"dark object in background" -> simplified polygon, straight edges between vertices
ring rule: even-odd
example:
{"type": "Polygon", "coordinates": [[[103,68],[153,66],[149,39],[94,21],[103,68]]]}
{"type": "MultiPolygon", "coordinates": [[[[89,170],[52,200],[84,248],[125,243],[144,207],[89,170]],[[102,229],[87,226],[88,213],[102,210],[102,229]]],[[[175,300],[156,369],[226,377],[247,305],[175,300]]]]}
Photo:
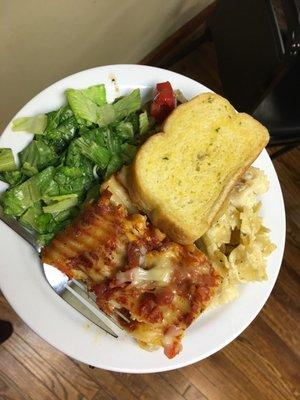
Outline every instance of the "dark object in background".
{"type": "Polygon", "coordinates": [[[273,154],[272,158],[300,143],[300,4],[300,0],[218,0],[210,16],[206,22],[206,30],[178,50],[173,51],[170,56],[166,56],[157,66],[168,68],[205,44],[210,43],[214,49],[218,63],[218,68],[223,88],[222,94],[235,106],[238,111],[244,111],[251,114],[268,128],[271,136],[269,146],[285,146],[285,148],[273,154]]]}
{"type": "Polygon", "coordinates": [[[239,111],[244,111],[252,114],[268,128],[271,136],[270,145],[294,145],[300,143],[300,64],[299,60],[300,46],[300,26],[299,22],[300,8],[300,0],[285,0],[281,2],[268,0],[219,0],[216,9],[209,22],[209,28],[217,54],[219,70],[224,90],[224,94],[239,111]]]}
{"type": "Polygon", "coordinates": [[[12,325],[9,321],[1,320],[0,321],[0,344],[4,343],[12,334],[13,333],[13,329],[12,325]]]}

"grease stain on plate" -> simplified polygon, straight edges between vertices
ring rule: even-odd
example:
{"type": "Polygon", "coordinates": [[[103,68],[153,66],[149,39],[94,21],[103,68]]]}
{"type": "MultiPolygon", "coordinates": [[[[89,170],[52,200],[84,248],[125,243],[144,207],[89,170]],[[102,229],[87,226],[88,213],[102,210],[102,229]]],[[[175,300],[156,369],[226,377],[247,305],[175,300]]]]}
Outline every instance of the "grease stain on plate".
{"type": "Polygon", "coordinates": [[[120,91],[120,90],[117,80],[116,76],[112,73],[111,72],[108,76],[109,80],[110,80],[114,87],[115,92],[118,94],[120,91]]]}

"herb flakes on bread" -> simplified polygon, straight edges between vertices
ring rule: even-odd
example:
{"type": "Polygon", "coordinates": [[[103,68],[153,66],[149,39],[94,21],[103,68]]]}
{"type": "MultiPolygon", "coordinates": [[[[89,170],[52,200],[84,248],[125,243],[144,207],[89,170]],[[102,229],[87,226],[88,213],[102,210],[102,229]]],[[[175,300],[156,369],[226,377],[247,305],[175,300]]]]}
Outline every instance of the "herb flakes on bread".
{"type": "Polygon", "coordinates": [[[211,93],[205,93],[197,96],[190,101],[177,107],[164,122],[161,133],[157,133],[148,139],[140,148],[131,167],[129,188],[131,196],[137,206],[145,211],[153,222],[173,240],[182,244],[190,244],[203,235],[211,224],[230,191],[242,175],[257,157],[268,142],[269,136],[267,129],[252,117],[244,113],[237,113],[228,101],[219,95],[211,93]]]}

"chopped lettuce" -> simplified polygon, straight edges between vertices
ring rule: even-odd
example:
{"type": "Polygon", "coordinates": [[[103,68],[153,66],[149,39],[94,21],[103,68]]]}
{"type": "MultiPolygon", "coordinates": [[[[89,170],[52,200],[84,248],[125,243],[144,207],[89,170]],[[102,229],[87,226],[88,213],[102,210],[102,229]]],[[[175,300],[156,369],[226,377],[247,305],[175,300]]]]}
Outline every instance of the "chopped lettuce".
{"type": "Polygon", "coordinates": [[[135,155],[137,151],[137,147],[128,143],[125,143],[121,145],[121,154],[123,163],[128,164],[129,164],[132,162],[135,155]]]}
{"type": "Polygon", "coordinates": [[[110,177],[113,173],[120,169],[123,164],[122,159],[119,154],[114,154],[111,158],[108,165],[105,173],[104,176],[106,178],[110,177]]]}
{"type": "Polygon", "coordinates": [[[23,173],[28,176],[32,176],[45,168],[45,167],[55,165],[58,161],[58,156],[51,145],[47,143],[42,140],[33,140],[24,150],[19,153],[19,156],[23,173]]]}
{"type": "Polygon", "coordinates": [[[103,131],[103,135],[107,149],[112,153],[110,154],[114,155],[120,153],[121,140],[119,138],[112,130],[108,129],[104,132],[103,131]]]}
{"type": "Polygon", "coordinates": [[[73,111],[76,119],[79,124],[83,124],[85,121],[89,123],[97,123],[98,113],[98,108],[97,104],[88,98],[81,94],[81,92],[70,88],[67,92],[67,96],[69,104],[73,111]]]}
{"type": "Polygon", "coordinates": [[[57,196],[55,201],[51,204],[43,207],[43,209],[44,213],[49,213],[53,214],[58,213],[65,211],[78,204],[78,195],[74,194],[66,196],[57,196]],[[58,198],[61,197],[60,199],[58,198]]]}
{"type": "Polygon", "coordinates": [[[99,196],[99,182],[132,161],[142,136],[149,131],[149,122],[146,112],[141,112],[141,97],[139,89],[134,90],[126,96],[119,97],[111,104],[107,104],[105,86],[101,84],[82,89],[68,89],[66,93],[68,103],[57,110],[36,116],[16,119],[13,123],[12,129],[16,131],[26,131],[36,135],[27,147],[19,153],[20,167],[16,165],[11,149],[0,149],[0,179],[9,184],[9,189],[1,195],[0,202],[5,213],[15,217],[27,228],[35,232],[40,245],[48,244],[56,233],[65,227],[87,202],[91,201],[99,196]],[[96,178],[98,174],[98,184],[96,178]]]}
{"type": "Polygon", "coordinates": [[[65,157],[64,164],[65,166],[74,167],[78,167],[90,172],[93,168],[93,163],[85,156],[84,156],[77,145],[77,140],[73,140],[67,150],[65,157]]]}
{"type": "Polygon", "coordinates": [[[90,186],[94,179],[92,167],[90,168],[71,167],[67,166],[64,166],[57,168],[54,178],[54,180],[57,184],[59,188],[59,194],[61,195],[72,194],[76,194],[82,196],[84,193],[90,186]]]}
{"type": "Polygon", "coordinates": [[[12,171],[17,169],[12,150],[9,148],[0,148],[0,172],[12,171]]]}
{"type": "Polygon", "coordinates": [[[66,195],[48,196],[47,195],[42,198],[44,202],[48,205],[65,200],[69,199],[73,199],[74,198],[78,199],[78,195],[76,194],[68,194],[66,195]]]}
{"type": "Polygon", "coordinates": [[[137,111],[141,108],[142,104],[141,98],[140,91],[139,89],[135,89],[128,95],[123,97],[115,103],[113,105],[115,113],[115,116],[116,120],[120,120],[137,111]]]}
{"type": "Polygon", "coordinates": [[[15,119],[12,123],[12,131],[16,132],[21,131],[23,131],[37,135],[40,135],[44,133],[47,123],[47,117],[45,114],[41,114],[34,117],[23,117],[15,119]]]}
{"type": "Polygon", "coordinates": [[[46,129],[45,127],[46,132],[50,132],[56,129],[61,124],[73,117],[74,114],[69,106],[64,106],[58,109],[58,110],[47,113],[47,122],[46,129]]]}
{"type": "Polygon", "coordinates": [[[68,102],[79,124],[83,124],[85,121],[89,123],[97,123],[99,106],[102,106],[106,104],[106,93],[104,85],[97,85],[84,89],[68,89],[66,92],[68,102]]]}
{"type": "Polygon", "coordinates": [[[39,201],[42,197],[44,193],[48,193],[51,195],[51,191],[49,192],[49,182],[53,179],[54,171],[54,167],[49,167],[30,178],[23,183],[13,188],[6,191],[1,197],[1,203],[3,207],[4,213],[10,215],[18,217],[22,215],[28,208],[32,206],[39,201]]]}
{"type": "Polygon", "coordinates": [[[121,121],[112,127],[117,136],[123,141],[133,142],[134,140],[134,130],[133,125],[131,122],[125,121],[121,121]]]}
{"type": "Polygon", "coordinates": [[[139,133],[140,126],[139,119],[139,114],[138,112],[134,112],[130,114],[123,120],[131,123],[133,127],[134,135],[138,135],[139,133]]]}
{"type": "Polygon", "coordinates": [[[100,85],[95,85],[87,88],[79,90],[84,96],[92,101],[98,105],[103,105],[107,103],[106,98],[106,92],[105,85],[103,84],[98,84],[100,85]]]}
{"type": "Polygon", "coordinates": [[[43,135],[40,140],[43,140],[43,142],[48,144],[54,149],[57,154],[61,154],[66,148],[77,134],[78,132],[78,124],[74,115],[72,111],[69,106],[64,106],[57,110],[51,112],[47,114],[47,124],[43,135]]]}
{"type": "MultiPolygon", "coordinates": [[[[42,209],[39,201],[38,203],[36,203],[32,206],[28,208],[20,218],[20,223],[21,221],[22,225],[29,229],[39,232],[40,232],[40,228],[38,224],[38,218],[42,213],[42,209]]],[[[42,229],[41,234],[43,231],[42,229]]]]}
{"type": "MultiPolygon", "coordinates": [[[[141,108],[141,99],[140,90],[138,89],[133,90],[129,95],[121,98],[112,104],[106,104],[106,98],[104,97],[103,101],[96,101],[96,96],[91,96],[90,93],[97,92],[97,89],[87,88],[91,91],[87,94],[84,90],[79,90],[71,89],[67,90],[67,98],[70,106],[79,124],[83,124],[83,120],[90,124],[93,123],[101,127],[106,126],[116,121],[119,121],[141,108]]],[[[98,85],[98,91],[100,91],[101,85],[98,85]]]]}
{"type": "Polygon", "coordinates": [[[145,111],[139,115],[139,121],[140,135],[143,135],[147,133],[149,129],[149,121],[147,112],[145,111]]]}
{"type": "Polygon", "coordinates": [[[21,183],[27,179],[27,177],[23,174],[21,170],[17,169],[19,170],[9,171],[7,171],[0,173],[0,180],[7,183],[12,187],[17,185],[21,183]]]}
{"type": "Polygon", "coordinates": [[[83,133],[81,136],[87,139],[95,142],[100,146],[106,146],[106,141],[105,139],[110,129],[107,127],[101,127],[103,128],[98,127],[83,133]]]}
{"type": "Polygon", "coordinates": [[[114,106],[113,104],[107,104],[100,107],[98,107],[96,114],[96,121],[95,121],[100,127],[104,127],[108,125],[116,120],[116,116],[114,106]]]}
{"type": "Polygon", "coordinates": [[[84,155],[91,160],[98,166],[102,169],[106,168],[109,162],[110,158],[110,152],[103,146],[98,145],[96,142],[89,140],[85,137],[81,137],[77,139],[76,143],[82,154],[84,155]]]}
{"type": "MultiPolygon", "coordinates": [[[[45,233],[43,234],[39,234],[36,236],[36,240],[37,242],[40,246],[44,246],[48,244],[53,238],[55,235],[55,233],[45,233]]],[[[49,213],[48,215],[50,215],[49,213]]]]}

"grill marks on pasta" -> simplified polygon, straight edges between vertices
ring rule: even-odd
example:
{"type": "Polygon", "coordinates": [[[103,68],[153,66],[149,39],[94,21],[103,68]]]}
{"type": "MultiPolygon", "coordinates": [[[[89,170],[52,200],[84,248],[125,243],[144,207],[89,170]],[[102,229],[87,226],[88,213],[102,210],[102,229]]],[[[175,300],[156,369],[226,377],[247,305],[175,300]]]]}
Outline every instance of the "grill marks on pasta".
{"type": "Polygon", "coordinates": [[[117,310],[126,315],[129,322],[119,319],[120,323],[138,342],[142,347],[151,350],[161,346],[169,358],[174,357],[181,349],[181,340],[185,330],[192,322],[207,306],[217,287],[220,283],[220,278],[204,254],[194,246],[185,246],[172,242],[159,230],[152,225],[145,215],[135,213],[129,214],[127,206],[129,199],[124,206],[115,200],[115,192],[111,193],[109,189],[105,189],[97,203],[87,205],[82,213],[65,231],[58,234],[42,252],[43,262],[53,265],[71,277],[85,280],[97,296],[97,304],[105,313],[115,316],[117,310]]]}
{"type": "Polygon", "coordinates": [[[124,253],[126,238],[124,231],[124,221],[127,215],[126,210],[120,206],[112,205],[109,200],[110,195],[108,191],[102,195],[97,204],[88,204],[82,214],[64,231],[58,234],[47,247],[44,248],[42,254],[42,261],[52,265],[65,272],[69,277],[76,277],[76,271],[80,270],[93,280],[100,281],[105,277],[111,275],[120,267],[121,261],[120,254],[124,253]]]}

